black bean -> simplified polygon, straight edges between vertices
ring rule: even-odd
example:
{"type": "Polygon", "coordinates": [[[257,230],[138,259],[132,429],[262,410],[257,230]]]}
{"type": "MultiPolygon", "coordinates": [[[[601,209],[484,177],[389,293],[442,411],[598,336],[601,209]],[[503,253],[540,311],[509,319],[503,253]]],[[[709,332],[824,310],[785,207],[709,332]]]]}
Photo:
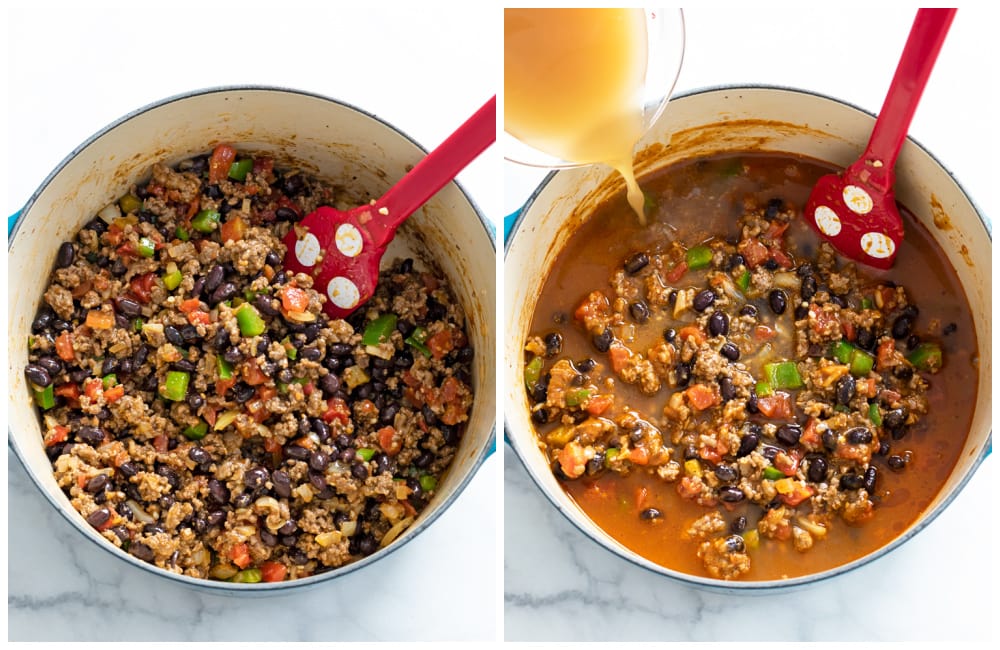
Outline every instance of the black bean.
{"type": "Polygon", "coordinates": [[[178,328],[173,325],[168,325],[164,327],[163,332],[167,341],[176,346],[184,346],[184,340],[178,328]]]}
{"type": "Polygon", "coordinates": [[[907,349],[913,351],[921,342],[920,337],[914,334],[908,337],[906,343],[907,349]]]}
{"type": "Polygon", "coordinates": [[[799,304],[794,311],[794,319],[797,321],[803,320],[808,317],[809,309],[807,305],[803,304],[799,304]]]}
{"type": "Polygon", "coordinates": [[[269,478],[269,472],[263,467],[258,466],[249,470],[244,473],[244,485],[251,490],[257,490],[264,487],[269,478]]]}
{"type": "Polygon", "coordinates": [[[228,504],[230,497],[230,491],[220,480],[213,478],[209,479],[208,486],[209,491],[208,500],[217,505],[224,505],[228,504]]]}
{"type": "Polygon", "coordinates": [[[139,469],[131,460],[127,460],[118,466],[118,470],[127,478],[134,476],[138,473],[139,469]]]}
{"type": "Polygon", "coordinates": [[[738,535],[733,535],[728,537],[725,542],[727,550],[732,553],[743,553],[746,549],[746,544],[742,537],[738,535]]]}
{"type": "Polygon", "coordinates": [[[786,445],[793,446],[797,444],[802,434],[801,426],[797,424],[783,424],[778,427],[775,435],[776,439],[786,445]]]}
{"type": "Polygon", "coordinates": [[[730,361],[737,361],[740,357],[740,352],[738,347],[733,343],[728,341],[721,346],[719,351],[720,355],[730,361]]]}
{"type": "Polygon", "coordinates": [[[180,332],[185,344],[191,344],[200,341],[201,337],[196,327],[192,325],[186,325],[181,328],[180,332]]]}
{"type": "Polygon", "coordinates": [[[309,482],[316,490],[321,492],[325,491],[328,485],[323,474],[315,472],[309,472],[309,482]]]}
{"type": "Polygon", "coordinates": [[[841,489],[852,490],[860,489],[864,487],[864,478],[853,473],[849,473],[841,476],[840,478],[839,485],[841,489]]]}
{"type": "Polygon", "coordinates": [[[160,465],[155,468],[155,473],[165,478],[172,489],[178,489],[180,485],[180,477],[174,469],[165,465],[160,465]]]}
{"type": "Polygon", "coordinates": [[[368,478],[369,474],[368,468],[366,464],[361,462],[354,462],[351,467],[351,474],[357,479],[363,481],[368,478]]]}
{"type": "Polygon", "coordinates": [[[834,304],[838,305],[842,308],[846,308],[848,305],[846,300],[843,296],[832,294],[830,297],[830,301],[834,304]]]}
{"type": "Polygon", "coordinates": [[[101,375],[107,375],[116,372],[118,365],[118,359],[112,355],[106,357],[102,363],[101,371],[101,375]]]}
{"type": "Polygon", "coordinates": [[[152,562],[155,557],[154,551],[146,544],[139,542],[133,542],[129,548],[129,553],[141,560],[147,562],[152,562]]]}
{"type": "Polygon", "coordinates": [[[431,321],[443,320],[447,314],[447,310],[443,304],[432,298],[428,298],[427,303],[427,318],[431,321]]]}
{"type": "Polygon", "coordinates": [[[275,494],[282,498],[287,498],[291,496],[291,491],[290,478],[287,473],[281,470],[276,470],[271,473],[271,480],[275,494]]]}
{"type": "Polygon", "coordinates": [[[890,468],[894,470],[899,471],[905,468],[906,462],[902,456],[898,455],[892,455],[887,458],[887,464],[890,468]]]}
{"type": "Polygon", "coordinates": [[[613,341],[613,335],[610,328],[606,327],[603,332],[592,337],[593,346],[600,352],[607,352],[610,348],[613,341]]]}
{"type": "Polygon", "coordinates": [[[47,387],[51,384],[52,380],[51,376],[47,370],[38,364],[28,364],[25,368],[24,372],[27,379],[34,384],[41,388],[47,387]]]}
{"type": "Polygon", "coordinates": [[[796,274],[800,277],[803,277],[813,275],[814,271],[813,267],[811,263],[805,262],[800,265],[796,270],[796,274]]]}
{"type": "Polygon", "coordinates": [[[97,528],[105,524],[110,519],[111,515],[109,508],[103,507],[92,512],[86,517],[86,521],[93,527],[97,528]]]}
{"type": "Polygon", "coordinates": [[[742,490],[734,486],[725,486],[720,488],[718,492],[720,500],[729,503],[736,503],[744,500],[745,496],[742,490]]]}
{"type": "Polygon", "coordinates": [[[195,372],[197,369],[197,365],[193,362],[189,360],[185,359],[181,359],[171,364],[171,368],[176,371],[191,373],[195,372]]]}
{"type": "Polygon", "coordinates": [[[362,555],[367,556],[372,554],[377,550],[378,546],[376,541],[372,535],[367,533],[360,536],[358,542],[358,550],[362,555]]]}
{"type": "Polygon", "coordinates": [[[717,297],[713,290],[709,289],[705,289],[696,294],[692,302],[693,308],[698,312],[703,312],[714,303],[717,297]]]}
{"type": "Polygon", "coordinates": [[[307,461],[312,453],[309,450],[296,444],[292,444],[284,446],[284,454],[286,458],[299,461],[307,461]]]}
{"type": "Polygon", "coordinates": [[[353,354],[353,348],[351,345],[344,343],[333,343],[327,347],[328,353],[336,357],[345,357],[353,354]]]}
{"type": "Polygon", "coordinates": [[[625,261],[624,266],[625,271],[631,275],[634,275],[647,266],[649,262],[649,256],[644,252],[638,252],[633,254],[625,261]]]}
{"type": "Polygon", "coordinates": [[[236,346],[232,346],[225,350],[223,354],[223,358],[227,363],[236,364],[243,360],[244,356],[241,350],[236,346]]]}
{"type": "Polygon", "coordinates": [[[855,395],[856,389],[856,381],[849,373],[840,379],[836,385],[836,403],[842,405],[848,405],[855,395]]]}
{"type": "Polygon", "coordinates": [[[767,459],[773,462],[779,453],[783,451],[781,448],[771,445],[764,444],[761,449],[761,455],[767,459]]]}
{"type": "Polygon", "coordinates": [[[220,327],[217,331],[213,339],[212,344],[213,348],[217,351],[224,351],[230,343],[229,333],[224,327],[220,327]]]}
{"type": "Polygon", "coordinates": [[[768,259],[763,263],[764,268],[770,271],[776,271],[780,266],[778,262],[772,257],[768,259]]]}
{"type": "Polygon", "coordinates": [[[133,318],[141,315],[142,311],[141,305],[136,301],[128,297],[123,296],[115,299],[116,306],[119,312],[131,318],[133,318]]]}
{"type": "Polygon", "coordinates": [[[748,433],[742,437],[738,451],[736,455],[737,458],[741,458],[747,456],[755,450],[759,444],[760,440],[759,436],[754,433],[748,433]]]}
{"type": "Polygon", "coordinates": [[[872,442],[873,438],[871,431],[864,427],[856,427],[848,430],[845,434],[846,441],[850,444],[868,444],[872,442]]]}
{"type": "Polygon", "coordinates": [[[545,357],[552,357],[558,354],[562,350],[563,338],[561,334],[557,332],[549,332],[542,338],[545,346],[545,357]]]}
{"type": "Polygon", "coordinates": [[[731,523],[729,527],[730,532],[736,534],[744,532],[747,526],[747,518],[741,515],[735,518],[731,523]]]}
{"type": "Polygon", "coordinates": [[[188,453],[188,458],[199,465],[212,462],[211,454],[204,449],[196,446],[190,449],[188,453]]]}
{"type": "Polygon", "coordinates": [[[314,451],[309,458],[309,466],[313,469],[319,472],[325,471],[330,462],[330,457],[321,451],[314,451]]]}
{"type": "Polygon", "coordinates": [[[879,456],[885,456],[889,454],[890,448],[890,443],[886,440],[881,440],[879,444],[879,449],[874,453],[879,456]]]}
{"type": "Polygon", "coordinates": [[[237,286],[232,282],[224,281],[212,292],[210,301],[212,305],[216,305],[225,301],[232,299],[237,293],[237,286]]]}
{"type": "Polygon", "coordinates": [[[353,447],[347,446],[339,453],[338,459],[343,463],[350,463],[355,459],[356,455],[356,451],[353,447]]]}
{"type": "Polygon", "coordinates": [[[714,472],[718,479],[723,482],[728,482],[736,480],[738,478],[739,474],[738,470],[734,467],[727,465],[721,464],[715,467],[714,472]]]}
{"type": "Polygon", "coordinates": [[[668,306],[674,306],[676,302],[678,294],[678,291],[675,289],[669,292],[667,300],[668,300],[668,306]]]}
{"type": "Polygon", "coordinates": [[[726,336],[729,332],[729,319],[728,315],[721,311],[714,311],[709,318],[708,323],[709,332],[711,336],[726,336]]]}
{"type": "Polygon", "coordinates": [[[824,449],[831,452],[835,451],[838,447],[838,439],[836,434],[832,430],[828,429],[821,434],[821,439],[824,449]]]}
{"type": "Polygon", "coordinates": [[[63,242],[58,249],[56,259],[56,268],[65,268],[69,266],[73,263],[75,256],[75,251],[71,242],[63,242]]]}
{"type": "Polygon", "coordinates": [[[819,483],[825,481],[828,465],[826,459],[820,456],[810,460],[808,465],[807,476],[808,480],[814,483],[819,483]]]}
{"type": "Polygon", "coordinates": [[[802,278],[800,285],[800,295],[802,300],[806,301],[810,301],[817,291],[817,283],[815,277],[811,275],[807,275],[802,278]]]}
{"type": "Polygon", "coordinates": [[[82,426],[77,432],[77,436],[79,440],[92,446],[97,446],[103,442],[105,437],[105,433],[103,429],[91,426],[82,426]]]}
{"type": "Polygon", "coordinates": [[[748,316],[754,318],[758,316],[758,310],[756,306],[752,304],[746,304],[740,309],[739,314],[742,316],[748,316]]]}
{"type": "Polygon", "coordinates": [[[653,507],[642,510],[640,514],[640,518],[647,521],[661,518],[663,516],[661,511],[658,509],[653,507]]]}
{"type": "Polygon", "coordinates": [[[758,403],[758,397],[755,392],[751,392],[746,404],[745,408],[747,412],[751,414],[755,414],[759,412],[758,403]]]}
{"type": "Polygon", "coordinates": [[[549,420],[549,413],[546,408],[542,407],[532,412],[531,417],[532,421],[538,424],[546,424],[549,420]]]}
{"type": "Polygon", "coordinates": [[[736,389],[731,379],[727,376],[723,376],[718,379],[718,383],[720,390],[720,394],[724,403],[736,398],[736,389]]]}
{"type": "Polygon", "coordinates": [[[897,409],[892,409],[885,413],[882,418],[882,426],[888,430],[893,432],[902,429],[905,424],[908,414],[904,408],[895,408],[897,409]]]}
{"type": "Polygon", "coordinates": [[[162,511],[165,512],[167,511],[174,505],[175,501],[174,497],[168,494],[161,496],[158,500],[158,504],[162,511]]]}
{"type": "Polygon", "coordinates": [[[647,322],[650,316],[650,312],[648,307],[644,301],[640,300],[630,304],[629,308],[631,316],[637,323],[642,324],[647,322]]]}
{"type": "Polygon", "coordinates": [[[870,329],[866,328],[860,328],[857,333],[855,343],[859,347],[865,350],[872,350],[874,347],[876,342],[876,338],[870,329]]]}
{"type": "Polygon", "coordinates": [[[318,348],[314,347],[304,347],[299,351],[299,355],[304,359],[315,362],[322,358],[323,354],[318,348]]]}
{"type": "Polygon", "coordinates": [[[86,483],[85,489],[88,493],[95,494],[102,491],[107,485],[109,480],[107,475],[103,473],[98,473],[86,483]]]}
{"type": "Polygon", "coordinates": [[[874,492],[878,476],[878,472],[876,466],[869,466],[865,471],[863,477],[865,488],[870,494],[874,492]]]}
{"type": "Polygon", "coordinates": [[[676,338],[677,333],[675,329],[669,328],[665,330],[663,335],[665,342],[669,343],[673,342],[676,338]]]}
{"type": "Polygon", "coordinates": [[[682,362],[676,365],[675,369],[676,387],[682,387],[687,386],[691,378],[691,367],[682,362]]]}
{"type": "Polygon", "coordinates": [[[227,515],[225,511],[221,510],[213,510],[206,516],[206,522],[209,527],[215,527],[221,525],[226,521],[227,515]]]}
{"type": "Polygon", "coordinates": [[[361,400],[370,399],[374,394],[374,386],[370,383],[366,383],[356,388],[353,394],[354,397],[361,400]]]}
{"type": "Polygon", "coordinates": [[[298,217],[297,213],[292,209],[284,206],[275,209],[275,216],[278,221],[296,221],[298,217]]]}
{"type": "Polygon", "coordinates": [[[768,302],[771,310],[778,315],[782,314],[786,311],[787,305],[787,296],[784,290],[778,289],[774,289],[768,293],[768,302]]]}
{"type": "Polygon", "coordinates": [[[387,425],[393,425],[396,416],[399,411],[399,406],[396,404],[389,404],[380,411],[379,418],[380,424],[387,425]]]}
{"type": "Polygon", "coordinates": [[[891,331],[894,339],[899,340],[907,338],[911,334],[913,322],[911,318],[907,316],[900,316],[895,319],[892,325],[891,331]]]}
{"type": "Polygon", "coordinates": [[[740,253],[733,253],[728,256],[724,267],[727,272],[731,272],[740,267],[746,265],[745,259],[740,253]]]}
{"type": "Polygon", "coordinates": [[[32,329],[33,333],[39,333],[41,332],[51,325],[55,317],[55,313],[48,304],[43,303],[43,304],[37,313],[32,323],[32,329]]]}
{"type": "Polygon", "coordinates": [[[243,382],[238,382],[230,391],[234,400],[239,404],[245,403],[253,397],[256,391],[253,387],[243,382]]]}
{"type": "Polygon", "coordinates": [[[279,383],[286,384],[291,384],[294,380],[294,374],[288,368],[282,368],[277,374],[276,378],[279,383]]]}
{"type": "Polygon", "coordinates": [[[63,367],[62,362],[54,357],[49,356],[45,356],[38,359],[34,364],[44,369],[49,374],[50,378],[55,377],[62,371],[63,367]]]}
{"type": "Polygon", "coordinates": [[[766,206],[764,215],[766,219],[773,220],[784,207],[784,203],[782,199],[777,197],[769,200],[766,206]]]}

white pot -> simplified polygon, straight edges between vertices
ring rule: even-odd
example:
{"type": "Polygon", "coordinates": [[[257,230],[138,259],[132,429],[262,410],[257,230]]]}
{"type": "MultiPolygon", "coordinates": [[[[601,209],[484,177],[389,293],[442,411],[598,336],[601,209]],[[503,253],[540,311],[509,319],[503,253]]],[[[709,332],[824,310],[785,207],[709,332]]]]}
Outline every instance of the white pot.
{"type": "MultiPolygon", "coordinates": [[[[623,183],[603,167],[578,168],[551,173],[529,200],[516,221],[506,243],[504,304],[506,328],[503,374],[506,435],[530,475],[554,506],[584,533],[613,552],[652,571],[698,585],[741,591],[803,585],[850,570],[894,549],[927,525],[954,499],[989,451],[991,436],[991,237],[983,219],[960,185],[934,157],[911,139],[905,143],[897,164],[896,197],[929,229],[957,272],[972,308],[978,343],[978,397],[967,443],[948,481],[922,516],[888,545],[849,564],[821,573],[783,581],[727,582],[683,574],[651,562],[622,545],[594,524],[558,484],[537,444],[529,417],[529,406],[523,385],[523,350],[535,305],[548,270],[570,235],[606,197],[622,190],[623,183]],[[944,230],[934,225],[935,210],[946,215],[952,227],[944,230]]],[[[766,87],[726,87],[693,92],[673,99],[661,119],[640,142],[636,173],[641,175],[680,160],[717,152],[754,150],[797,153],[843,166],[853,162],[865,147],[874,122],[872,115],[839,101],[805,91],[766,87]]]]}
{"type": "Polygon", "coordinates": [[[49,500],[81,534],[128,563],[187,584],[216,589],[269,592],[315,584],[370,564],[411,540],[457,498],[493,446],[495,415],[495,246],[491,231],[475,204],[456,183],[449,184],[405,223],[385,255],[387,261],[400,254],[434,261],[446,275],[468,317],[467,329],[475,354],[472,377],[475,399],[467,428],[452,466],[440,482],[437,494],[412,525],[397,541],[367,558],[323,574],[297,581],[241,585],[198,580],[166,572],[120,551],[98,535],[71,506],[56,483],[43,448],[39,421],[22,371],[27,362],[27,338],[60,242],[70,239],[103,206],[125,193],[131,185],[145,176],[154,162],[176,163],[226,141],[240,149],[270,153],[279,165],[294,165],[337,184],[357,189],[357,203],[381,195],[425,154],[423,150],[401,131],[350,105],[308,93],[276,88],[238,87],[205,90],[170,98],[136,111],[103,130],[72,152],[40,186],[23,210],[9,241],[9,340],[17,343],[9,345],[9,441],[34,482],[49,500]]]}

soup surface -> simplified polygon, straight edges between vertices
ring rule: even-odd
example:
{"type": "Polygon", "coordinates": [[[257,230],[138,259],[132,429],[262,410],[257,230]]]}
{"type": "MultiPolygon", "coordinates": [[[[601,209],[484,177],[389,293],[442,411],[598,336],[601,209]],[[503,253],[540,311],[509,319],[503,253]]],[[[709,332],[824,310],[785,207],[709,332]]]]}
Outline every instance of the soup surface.
{"type": "Polygon", "coordinates": [[[551,269],[536,308],[525,352],[525,380],[539,443],[567,492],[598,525],[627,547],[657,563],[685,573],[725,579],[768,580],[811,574],[841,565],[872,552],[901,534],[930,503],[953,468],[967,435],[976,393],[975,334],[968,304],[955,273],[927,232],[905,210],[906,236],[894,269],[887,272],[858,267],[835,254],[800,218],[813,182],[831,169],[824,164],[788,155],[755,153],[698,159],[664,169],[643,180],[645,194],[656,204],[641,227],[621,195],[607,202],[573,235],[551,269]]]}

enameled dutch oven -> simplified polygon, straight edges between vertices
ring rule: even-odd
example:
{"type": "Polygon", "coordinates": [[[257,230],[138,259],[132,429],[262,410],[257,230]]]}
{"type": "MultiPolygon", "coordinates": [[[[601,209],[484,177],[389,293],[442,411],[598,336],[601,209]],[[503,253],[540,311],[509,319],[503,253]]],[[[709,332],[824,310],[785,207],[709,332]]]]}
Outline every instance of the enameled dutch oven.
{"type": "MultiPolygon", "coordinates": [[[[931,154],[911,139],[905,143],[897,165],[897,196],[932,233],[960,278],[973,312],[978,342],[978,397],[967,443],[947,483],[921,517],[891,543],[855,561],[821,573],[780,581],[730,582],[685,574],[653,563],[621,544],[593,523],[559,485],[538,446],[529,417],[529,406],[523,386],[523,350],[536,302],[548,270],[568,238],[605,198],[622,190],[623,184],[605,168],[593,166],[552,172],[535,191],[516,220],[506,242],[504,303],[506,329],[503,372],[506,436],[536,484],[557,509],[589,537],[621,557],[654,572],[698,586],[728,591],[748,592],[803,586],[849,571],[893,550],[920,531],[948,506],[970,478],[991,448],[991,230],[963,188],[931,154]]],[[[666,112],[639,143],[636,167],[637,177],[680,160],[713,153],[752,150],[797,153],[845,167],[865,148],[875,117],[846,103],[810,92],[776,87],[724,87],[692,92],[672,99],[666,112]]]]}
{"type": "MultiPolygon", "coordinates": [[[[278,88],[238,87],[203,90],[169,98],[127,115],[81,144],[49,175],[23,208],[9,239],[9,342],[26,341],[60,242],[68,240],[105,205],[125,193],[134,182],[144,179],[153,163],[166,160],[170,164],[210,150],[216,143],[227,142],[243,150],[270,153],[279,165],[294,165],[356,193],[352,198],[357,205],[381,194],[426,154],[424,150],[400,130],[351,105],[314,94],[278,88]]],[[[109,544],[73,509],[55,481],[42,444],[41,426],[22,371],[27,361],[26,345],[9,346],[9,441],[29,475],[48,500],[83,535],[123,561],[191,586],[253,593],[267,593],[321,583],[378,561],[419,534],[457,499],[495,443],[495,247],[492,232],[473,200],[454,182],[438,193],[399,230],[384,259],[405,256],[432,261],[445,273],[468,317],[467,328],[475,354],[473,365],[474,402],[467,428],[453,463],[441,481],[436,495],[407,531],[387,547],[355,563],[305,579],[278,583],[236,584],[181,577],[141,561],[109,544]]]]}

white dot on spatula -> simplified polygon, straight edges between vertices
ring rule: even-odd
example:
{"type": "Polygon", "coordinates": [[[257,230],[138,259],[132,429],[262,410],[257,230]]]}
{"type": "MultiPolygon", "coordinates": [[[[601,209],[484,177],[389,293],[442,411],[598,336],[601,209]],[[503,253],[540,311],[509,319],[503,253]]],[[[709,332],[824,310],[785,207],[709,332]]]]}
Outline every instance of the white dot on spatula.
{"type": "Polygon", "coordinates": [[[826,206],[818,206],[814,213],[815,220],[821,232],[830,237],[834,237],[840,233],[841,229],[841,221],[835,212],[830,208],[826,206]]]}
{"type": "Polygon", "coordinates": [[[852,185],[846,185],[843,190],[843,199],[848,208],[853,212],[860,215],[868,214],[873,208],[873,201],[871,197],[863,188],[852,185]]]}
{"type": "Polygon", "coordinates": [[[320,254],[321,250],[320,244],[316,236],[311,233],[306,233],[306,235],[296,241],[295,248],[295,255],[300,264],[309,267],[314,266],[320,254]]]}
{"type": "Polygon", "coordinates": [[[343,223],[337,229],[335,235],[335,241],[338,249],[344,256],[352,258],[360,254],[363,248],[363,240],[360,232],[354,225],[347,223],[343,223]]]}
{"type": "Polygon", "coordinates": [[[867,232],[861,238],[861,247],[869,256],[881,259],[889,258],[895,252],[895,245],[892,239],[883,233],[873,232],[867,232]]]}
{"type": "Polygon", "coordinates": [[[327,293],[334,305],[342,309],[349,309],[357,305],[360,295],[358,288],[349,278],[338,276],[331,279],[327,286],[327,293]]]}

